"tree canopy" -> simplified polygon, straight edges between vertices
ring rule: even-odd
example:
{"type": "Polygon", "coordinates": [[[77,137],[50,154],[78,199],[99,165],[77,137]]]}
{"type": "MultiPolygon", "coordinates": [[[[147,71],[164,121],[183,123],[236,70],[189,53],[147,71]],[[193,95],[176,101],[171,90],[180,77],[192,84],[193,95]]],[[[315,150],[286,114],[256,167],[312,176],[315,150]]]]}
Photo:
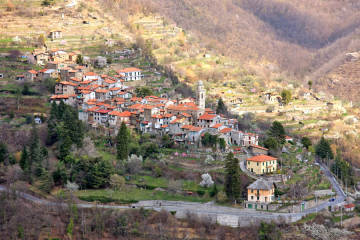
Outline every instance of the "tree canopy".
{"type": "Polygon", "coordinates": [[[239,163],[238,159],[234,157],[233,153],[230,152],[227,157],[225,163],[225,169],[226,173],[225,180],[225,192],[228,198],[229,199],[234,201],[235,200],[239,199],[241,195],[241,187],[240,172],[239,163]]]}
{"type": "Polygon", "coordinates": [[[129,143],[130,137],[125,123],[123,121],[117,136],[117,157],[119,160],[126,161],[128,157],[129,153],[129,143]]]}
{"type": "Polygon", "coordinates": [[[280,144],[284,144],[285,142],[285,138],[286,134],[285,130],[283,126],[280,122],[276,121],[274,121],[271,126],[269,132],[269,136],[270,136],[276,139],[280,144]]]}
{"type": "Polygon", "coordinates": [[[322,137],[318,144],[316,146],[315,151],[316,155],[322,159],[333,159],[334,157],[334,155],[332,149],[331,149],[329,141],[322,137]]]}
{"type": "Polygon", "coordinates": [[[282,101],[286,106],[291,100],[292,96],[290,90],[288,90],[284,89],[284,91],[283,89],[281,93],[282,101]]]}

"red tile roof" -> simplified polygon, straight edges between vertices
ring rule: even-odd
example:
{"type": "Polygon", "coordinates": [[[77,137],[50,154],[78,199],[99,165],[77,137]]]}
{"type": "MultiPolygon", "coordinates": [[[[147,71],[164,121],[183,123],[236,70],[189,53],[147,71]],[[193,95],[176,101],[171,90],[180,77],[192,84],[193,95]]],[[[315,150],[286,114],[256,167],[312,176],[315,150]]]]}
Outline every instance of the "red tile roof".
{"type": "Polygon", "coordinates": [[[121,112],[115,111],[113,111],[108,114],[111,115],[112,115],[120,117],[129,117],[133,114],[132,113],[128,111],[121,112]]]}
{"type": "Polygon", "coordinates": [[[225,133],[223,134],[231,132],[232,129],[230,128],[225,128],[223,129],[218,132],[223,133],[225,133]]]}
{"type": "Polygon", "coordinates": [[[264,155],[259,155],[257,156],[252,157],[248,159],[247,160],[247,161],[260,162],[264,162],[276,160],[278,159],[270,156],[264,155]]]}
{"type": "Polygon", "coordinates": [[[132,72],[143,71],[141,69],[135,68],[131,67],[133,68],[125,68],[121,70],[118,71],[118,73],[132,72]]]}
{"type": "Polygon", "coordinates": [[[112,111],[110,110],[101,109],[96,111],[97,113],[106,114],[112,111]]]}
{"type": "Polygon", "coordinates": [[[210,120],[214,119],[217,115],[213,114],[208,114],[206,113],[202,115],[197,119],[202,120],[210,120]]]}
{"type": "Polygon", "coordinates": [[[85,76],[97,76],[99,75],[93,72],[88,72],[83,75],[85,76]]]}
{"type": "Polygon", "coordinates": [[[220,123],[214,125],[212,125],[211,128],[215,128],[216,129],[222,126],[222,124],[220,123]]]}

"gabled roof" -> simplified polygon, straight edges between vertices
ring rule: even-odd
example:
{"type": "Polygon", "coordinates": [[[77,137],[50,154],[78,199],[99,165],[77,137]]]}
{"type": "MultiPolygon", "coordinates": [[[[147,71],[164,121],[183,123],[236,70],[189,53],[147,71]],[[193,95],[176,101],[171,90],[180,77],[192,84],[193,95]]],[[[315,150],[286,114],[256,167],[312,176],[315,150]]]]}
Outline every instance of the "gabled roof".
{"type": "Polygon", "coordinates": [[[132,113],[128,111],[121,112],[115,111],[113,111],[108,114],[111,115],[121,117],[129,117],[133,114],[132,113]]]}
{"type": "Polygon", "coordinates": [[[225,128],[223,129],[218,132],[226,134],[227,133],[231,132],[233,130],[230,128],[225,128]]]}
{"type": "Polygon", "coordinates": [[[28,72],[32,74],[37,74],[37,71],[33,70],[29,70],[28,72]]]}
{"type": "Polygon", "coordinates": [[[136,72],[141,71],[143,70],[136,68],[133,67],[129,68],[125,68],[121,70],[118,71],[118,73],[132,72],[136,72]]]}
{"type": "Polygon", "coordinates": [[[74,97],[77,95],[73,94],[75,95],[55,95],[51,96],[51,99],[68,99],[70,97],[74,97]]]}
{"type": "Polygon", "coordinates": [[[77,84],[70,82],[66,81],[62,81],[58,84],[66,85],[77,86],[77,84]]]}
{"type": "Polygon", "coordinates": [[[161,119],[164,117],[161,115],[152,115],[152,118],[161,119]]]}
{"type": "Polygon", "coordinates": [[[83,75],[85,76],[97,76],[99,75],[93,72],[88,72],[83,75]]]}
{"type": "Polygon", "coordinates": [[[253,144],[249,146],[252,146],[250,147],[261,149],[266,151],[270,150],[268,149],[267,148],[256,145],[253,144]]]}
{"type": "Polygon", "coordinates": [[[168,113],[167,113],[163,115],[165,116],[163,117],[168,118],[173,117],[175,115],[168,113]]]}
{"type": "Polygon", "coordinates": [[[264,155],[257,155],[259,156],[255,156],[247,159],[247,161],[260,162],[264,162],[276,160],[278,159],[270,156],[264,155]]]}
{"type": "Polygon", "coordinates": [[[216,124],[213,125],[209,127],[211,128],[213,128],[217,129],[223,125],[220,123],[216,124]]]}
{"type": "Polygon", "coordinates": [[[110,91],[106,89],[105,89],[98,89],[94,91],[97,93],[106,93],[110,91]]]}
{"type": "Polygon", "coordinates": [[[88,112],[94,112],[100,109],[102,107],[97,106],[93,106],[95,107],[92,107],[86,110],[88,112]]]}
{"type": "Polygon", "coordinates": [[[248,189],[261,190],[272,190],[274,187],[272,182],[264,180],[265,179],[259,178],[261,179],[258,179],[247,187],[248,189]]]}
{"type": "Polygon", "coordinates": [[[202,115],[197,119],[200,120],[211,120],[215,118],[216,117],[218,116],[214,114],[208,114],[206,113],[202,115]]]}
{"type": "Polygon", "coordinates": [[[106,114],[112,111],[110,110],[101,109],[96,111],[97,113],[106,114]]]}

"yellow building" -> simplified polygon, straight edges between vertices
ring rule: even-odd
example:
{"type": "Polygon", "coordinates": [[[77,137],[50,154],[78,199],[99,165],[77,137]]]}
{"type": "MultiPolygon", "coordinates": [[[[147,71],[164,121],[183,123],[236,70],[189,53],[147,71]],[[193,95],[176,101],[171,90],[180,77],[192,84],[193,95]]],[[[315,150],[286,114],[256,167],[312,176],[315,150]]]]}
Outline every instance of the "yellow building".
{"type": "Polygon", "coordinates": [[[265,155],[259,155],[257,156],[252,157],[248,159],[247,158],[246,165],[247,169],[252,172],[259,175],[269,173],[275,172],[277,169],[277,158],[265,155]]]}
{"type": "Polygon", "coordinates": [[[248,191],[248,200],[246,203],[246,207],[250,209],[261,209],[268,210],[268,204],[272,202],[274,199],[275,188],[273,183],[265,180],[263,179],[258,179],[247,187],[248,191]]]}

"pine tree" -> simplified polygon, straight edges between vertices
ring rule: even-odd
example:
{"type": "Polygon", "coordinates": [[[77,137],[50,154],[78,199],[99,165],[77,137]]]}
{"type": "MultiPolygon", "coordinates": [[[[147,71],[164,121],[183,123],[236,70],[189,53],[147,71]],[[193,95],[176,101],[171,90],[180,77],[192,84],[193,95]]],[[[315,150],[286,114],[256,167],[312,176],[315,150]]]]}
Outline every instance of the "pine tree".
{"type": "Polygon", "coordinates": [[[226,175],[225,180],[225,192],[228,198],[232,200],[236,200],[240,197],[241,193],[240,177],[239,164],[238,159],[234,157],[233,153],[229,153],[226,159],[225,166],[226,175]]]}
{"type": "Polygon", "coordinates": [[[35,127],[35,123],[33,123],[32,128],[30,139],[29,154],[30,159],[29,164],[30,168],[34,162],[41,163],[43,159],[43,156],[39,138],[36,126],[35,127]]]}
{"type": "Polygon", "coordinates": [[[117,157],[118,159],[123,161],[127,160],[129,152],[128,146],[129,142],[129,137],[127,128],[125,123],[123,121],[117,136],[117,157]]]}
{"type": "Polygon", "coordinates": [[[24,146],[22,151],[21,158],[19,164],[23,171],[24,171],[29,168],[29,157],[26,146],[24,146]]]}
{"type": "Polygon", "coordinates": [[[225,114],[227,113],[227,109],[226,106],[223,101],[221,97],[218,101],[217,107],[216,109],[216,113],[219,114],[225,114]]]}
{"type": "Polygon", "coordinates": [[[334,157],[334,155],[332,149],[331,149],[329,141],[322,137],[320,141],[316,146],[315,152],[317,156],[318,156],[322,159],[333,159],[334,157]]]}
{"type": "Polygon", "coordinates": [[[285,142],[285,134],[286,136],[285,130],[283,126],[280,122],[276,121],[274,121],[270,129],[269,134],[270,136],[275,138],[280,144],[284,144],[285,142]]]}
{"type": "Polygon", "coordinates": [[[65,136],[65,137],[60,146],[59,153],[59,159],[64,160],[65,160],[66,156],[68,156],[70,153],[71,148],[72,144],[72,142],[69,136],[65,136]]]}
{"type": "Polygon", "coordinates": [[[66,107],[65,103],[61,100],[57,109],[57,118],[58,120],[62,120],[64,114],[66,109],[66,107]]]}
{"type": "Polygon", "coordinates": [[[58,119],[58,107],[55,101],[53,101],[51,106],[50,115],[50,119],[58,119]]]}
{"type": "Polygon", "coordinates": [[[67,107],[63,115],[64,127],[67,134],[70,138],[72,142],[73,143],[80,147],[81,147],[84,134],[84,129],[81,121],[79,120],[78,119],[77,112],[72,109],[68,107],[67,107]]]}

